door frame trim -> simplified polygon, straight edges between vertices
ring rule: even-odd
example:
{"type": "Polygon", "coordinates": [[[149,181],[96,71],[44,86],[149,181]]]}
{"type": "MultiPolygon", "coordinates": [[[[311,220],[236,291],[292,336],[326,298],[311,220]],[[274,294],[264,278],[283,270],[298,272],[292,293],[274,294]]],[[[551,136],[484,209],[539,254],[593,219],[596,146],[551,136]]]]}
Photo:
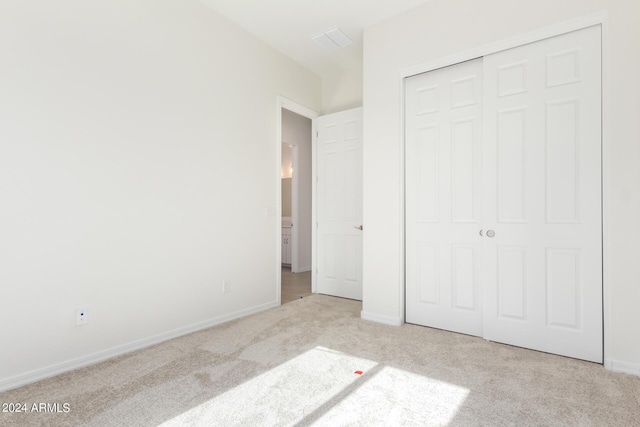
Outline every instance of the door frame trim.
{"type": "MultiPolygon", "coordinates": [[[[275,241],[276,245],[276,270],[275,274],[276,280],[276,296],[277,304],[281,306],[281,287],[282,233],[281,229],[282,205],[281,171],[282,163],[282,109],[285,109],[310,119],[312,123],[311,140],[312,172],[312,226],[316,221],[316,144],[317,120],[319,113],[305,106],[278,94],[277,99],[277,110],[276,133],[275,143],[276,145],[276,172],[275,176],[276,200],[276,219],[275,223],[276,235],[275,241]]],[[[312,235],[311,239],[312,251],[311,257],[312,269],[311,279],[312,283],[311,289],[312,293],[316,293],[316,249],[315,245],[316,239],[316,227],[312,227],[312,235]]],[[[298,249],[299,243],[296,239],[300,236],[295,236],[292,248],[298,249]]]]}
{"type": "Polygon", "coordinates": [[[406,315],[406,217],[405,205],[406,201],[405,186],[406,175],[405,160],[405,78],[431,71],[531,43],[593,26],[601,26],[601,93],[601,133],[601,169],[602,247],[603,355],[605,369],[615,370],[615,362],[608,357],[610,353],[606,338],[609,334],[611,321],[609,303],[610,281],[608,225],[605,220],[608,216],[608,209],[606,205],[610,192],[608,187],[609,179],[609,121],[608,117],[609,105],[609,57],[608,14],[604,11],[587,15],[494,42],[398,70],[398,88],[400,95],[400,186],[399,190],[401,195],[399,239],[400,251],[400,275],[399,280],[402,285],[398,303],[401,323],[405,323],[406,315]]]}

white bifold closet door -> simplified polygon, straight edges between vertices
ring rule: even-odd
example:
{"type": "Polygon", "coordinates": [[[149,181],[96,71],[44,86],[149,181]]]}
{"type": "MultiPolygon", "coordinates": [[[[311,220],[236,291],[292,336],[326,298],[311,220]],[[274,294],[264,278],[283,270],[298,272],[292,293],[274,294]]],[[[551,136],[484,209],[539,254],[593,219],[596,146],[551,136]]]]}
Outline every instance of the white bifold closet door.
{"type": "Polygon", "coordinates": [[[416,76],[406,80],[406,237],[406,321],[478,336],[483,336],[480,286],[481,248],[482,242],[478,233],[482,226],[481,145],[482,134],[481,119],[482,59],[477,59],[416,76]]]}
{"type": "MultiPolygon", "coordinates": [[[[407,195],[407,321],[453,330],[438,323],[419,321],[426,316],[413,311],[433,311],[434,304],[423,297],[431,289],[438,289],[447,298],[437,304],[450,306],[453,315],[469,316],[443,289],[457,289],[459,281],[453,280],[457,266],[446,264],[447,257],[453,258],[460,245],[469,246],[468,239],[474,239],[479,250],[477,276],[481,303],[478,335],[490,340],[597,362],[602,362],[601,77],[600,26],[581,30],[489,55],[482,59],[483,99],[482,139],[467,155],[470,160],[481,150],[481,191],[478,198],[482,211],[472,218],[479,222],[474,236],[456,237],[453,233],[456,217],[444,217],[439,232],[452,236],[450,242],[434,234],[422,235],[414,231],[426,218],[415,215],[426,209],[410,200],[422,198],[431,191],[427,180],[420,178],[423,170],[434,169],[434,160],[414,155],[425,145],[419,136],[428,123],[416,126],[410,117],[420,115],[416,106],[411,107],[409,90],[419,91],[430,84],[408,84],[430,73],[407,79],[406,131],[407,195]],[[428,254],[426,247],[442,248],[428,254]]],[[[442,169],[454,168],[456,163],[450,160],[447,165],[435,165],[437,180],[449,183],[449,195],[439,195],[435,205],[442,204],[455,194],[456,181],[442,169]]],[[[451,157],[461,156],[453,139],[448,147],[438,146],[451,152],[451,157]]],[[[460,64],[434,73],[467,65],[460,64]]],[[[448,186],[440,183],[441,192],[448,186]]],[[[469,268],[462,272],[467,277],[469,268]]]]}
{"type": "Polygon", "coordinates": [[[602,244],[601,193],[601,90],[600,27],[592,27],[487,56],[484,62],[485,84],[484,183],[485,187],[484,228],[495,230],[495,238],[484,238],[484,335],[487,339],[602,363],[602,244]]]}

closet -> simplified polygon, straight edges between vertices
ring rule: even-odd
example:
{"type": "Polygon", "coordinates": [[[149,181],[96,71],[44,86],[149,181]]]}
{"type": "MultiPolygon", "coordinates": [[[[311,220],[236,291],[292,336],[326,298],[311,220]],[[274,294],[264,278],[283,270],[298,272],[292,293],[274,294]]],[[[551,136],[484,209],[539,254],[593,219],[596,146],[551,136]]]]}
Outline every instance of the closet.
{"type": "Polygon", "coordinates": [[[601,26],[594,26],[407,78],[405,82],[405,192],[406,322],[478,336],[494,341],[602,363],[602,283],[601,26]]]}

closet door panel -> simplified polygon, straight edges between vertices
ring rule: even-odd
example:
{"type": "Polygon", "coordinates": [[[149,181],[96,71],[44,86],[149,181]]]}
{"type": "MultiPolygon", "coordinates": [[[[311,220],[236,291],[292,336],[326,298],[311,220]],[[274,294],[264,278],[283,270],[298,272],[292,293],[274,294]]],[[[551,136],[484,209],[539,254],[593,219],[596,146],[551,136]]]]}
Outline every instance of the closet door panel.
{"type": "Polygon", "coordinates": [[[475,60],[409,78],[405,84],[406,114],[406,266],[406,318],[409,322],[478,336],[482,336],[482,316],[480,287],[481,247],[480,226],[482,219],[481,170],[482,164],[481,129],[482,97],[482,60],[475,60]]]}
{"type": "Polygon", "coordinates": [[[601,185],[601,91],[600,27],[592,27],[490,55],[484,58],[484,202],[484,228],[494,230],[495,237],[483,239],[484,335],[486,339],[602,363],[602,250],[601,185]]]}

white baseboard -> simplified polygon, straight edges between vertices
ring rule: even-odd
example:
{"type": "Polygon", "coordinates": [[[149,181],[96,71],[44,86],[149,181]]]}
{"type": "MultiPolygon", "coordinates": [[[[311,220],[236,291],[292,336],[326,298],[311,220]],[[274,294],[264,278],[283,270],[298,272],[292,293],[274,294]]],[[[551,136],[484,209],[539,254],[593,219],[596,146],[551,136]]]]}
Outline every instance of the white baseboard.
{"type": "Polygon", "coordinates": [[[638,376],[640,377],[640,364],[637,364],[620,361],[615,360],[611,359],[605,359],[604,365],[606,369],[616,372],[628,374],[638,376]]]}
{"type": "Polygon", "coordinates": [[[395,317],[361,311],[361,319],[394,326],[399,326],[403,323],[401,318],[397,318],[395,317]]]}
{"type": "Polygon", "coordinates": [[[13,389],[67,372],[101,362],[111,358],[144,348],[175,338],[256,313],[281,305],[275,301],[203,321],[138,340],[80,357],[48,366],[43,368],[34,370],[8,378],[0,379],[0,392],[13,389]]]}

